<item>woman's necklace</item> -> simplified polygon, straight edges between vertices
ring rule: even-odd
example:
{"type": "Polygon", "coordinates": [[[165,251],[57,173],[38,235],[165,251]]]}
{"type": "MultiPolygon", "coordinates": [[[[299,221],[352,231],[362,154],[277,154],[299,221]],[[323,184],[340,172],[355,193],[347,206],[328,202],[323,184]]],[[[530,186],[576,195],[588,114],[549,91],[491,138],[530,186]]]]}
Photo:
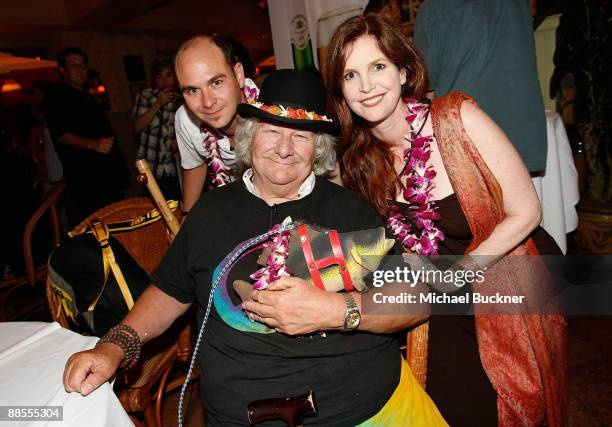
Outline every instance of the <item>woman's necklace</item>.
{"type": "Polygon", "coordinates": [[[387,226],[393,234],[401,242],[405,249],[420,255],[438,255],[438,242],[444,239],[444,233],[433,223],[439,220],[440,216],[436,209],[431,193],[434,187],[433,180],[436,174],[431,165],[426,166],[431,154],[430,145],[433,140],[433,136],[420,135],[429,113],[430,106],[419,102],[413,99],[406,99],[408,113],[406,119],[410,126],[410,134],[403,137],[410,143],[404,151],[405,166],[399,176],[400,180],[406,176],[403,197],[408,203],[408,215],[417,227],[414,227],[400,211],[397,205],[393,206],[387,218],[387,226]]]}

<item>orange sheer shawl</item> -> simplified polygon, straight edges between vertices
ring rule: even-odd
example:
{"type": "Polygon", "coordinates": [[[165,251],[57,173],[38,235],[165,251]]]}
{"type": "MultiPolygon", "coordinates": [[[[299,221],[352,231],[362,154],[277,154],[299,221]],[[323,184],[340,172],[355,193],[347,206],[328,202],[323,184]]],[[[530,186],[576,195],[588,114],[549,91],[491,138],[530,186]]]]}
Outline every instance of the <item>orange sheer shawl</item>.
{"type": "MultiPolygon", "coordinates": [[[[549,427],[564,426],[567,422],[566,324],[563,316],[555,315],[513,314],[509,315],[480,314],[477,309],[475,322],[481,362],[498,396],[498,418],[500,426],[540,426],[545,419],[549,427]]],[[[433,127],[443,162],[454,190],[469,224],[474,238],[466,252],[470,252],[489,236],[494,228],[504,217],[502,190],[463,128],[460,112],[462,101],[474,102],[472,98],[462,93],[451,93],[433,101],[432,108],[433,127]]],[[[550,278],[543,263],[536,256],[529,263],[529,268],[518,268],[513,263],[513,255],[538,255],[537,250],[532,240],[528,239],[499,261],[487,271],[486,282],[494,285],[495,291],[508,295],[527,295],[537,286],[546,286],[550,278]]]]}

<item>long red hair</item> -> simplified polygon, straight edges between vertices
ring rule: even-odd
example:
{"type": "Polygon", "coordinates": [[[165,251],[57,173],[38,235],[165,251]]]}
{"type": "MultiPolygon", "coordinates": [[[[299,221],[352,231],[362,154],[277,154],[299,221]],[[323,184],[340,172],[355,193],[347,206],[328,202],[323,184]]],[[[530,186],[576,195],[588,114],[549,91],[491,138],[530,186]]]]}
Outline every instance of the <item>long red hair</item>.
{"type": "Polygon", "coordinates": [[[374,137],[365,121],[351,111],[344,98],[342,91],[343,76],[347,53],[353,43],[361,36],[371,35],[376,39],[379,49],[397,68],[406,70],[406,82],[402,87],[401,96],[420,99],[426,94],[428,82],[425,65],[409,39],[398,29],[394,28],[390,22],[377,14],[367,14],[349,19],[338,27],[329,44],[327,56],[327,72],[326,77],[329,103],[337,115],[341,128],[341,135],[338,146],[338,152],[343,183],[373,204],[381,216],[386,216],[390,207],[389,200],[393,200],[402,185],[394,169],[393,155],[388,145],[374,137]]]}

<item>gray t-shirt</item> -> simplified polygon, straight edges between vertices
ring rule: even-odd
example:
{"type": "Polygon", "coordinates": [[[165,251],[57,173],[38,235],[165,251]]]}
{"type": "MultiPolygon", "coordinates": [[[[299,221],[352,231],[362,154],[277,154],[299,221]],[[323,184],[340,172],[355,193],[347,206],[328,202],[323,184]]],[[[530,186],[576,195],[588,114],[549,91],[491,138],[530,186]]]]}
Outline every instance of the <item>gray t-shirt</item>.
{"type": "Polygon", "coordinates": [[[430,77],[430,87],[438,98],[452,91],[461,91],[473,96],[483,110],[501,127],[512,142],[530,171],[541,171],[545,170],[547,145],[545,112],[538,80],[531,14],[528,0],[426,0],[419,10],[415,23],[414,43],[425,59],[430,77]]]}

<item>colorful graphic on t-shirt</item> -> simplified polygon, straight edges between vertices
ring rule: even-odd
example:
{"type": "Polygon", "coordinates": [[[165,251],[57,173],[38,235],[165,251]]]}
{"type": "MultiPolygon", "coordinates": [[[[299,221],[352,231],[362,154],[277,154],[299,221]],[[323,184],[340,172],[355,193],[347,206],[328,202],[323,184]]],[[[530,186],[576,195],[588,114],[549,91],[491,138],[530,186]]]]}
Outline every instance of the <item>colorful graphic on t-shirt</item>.
{"type": "MultiPolygon", "coordinates": [[[[233,298],[229,295],[234,295],[233,284],[228,280],[231,267],[223,274],[214,293],[213,300],[215,309],[224,322],[233,328],[241,331],[265,334],[275,333],[276,331],[261,323],[252,321],[248,318],[242,308],[239,299],[233,298]]],[[[221,274],[221,272],[227,264],[240,250],[248,241],[241,243],[221,261],[215,270],[212,278],[213,284],[221,274]]],[[[262,245],[257,245],[239,256],[235,261],[234,265],[247,255],[255,251],[261,251],[262,245]]]]}

